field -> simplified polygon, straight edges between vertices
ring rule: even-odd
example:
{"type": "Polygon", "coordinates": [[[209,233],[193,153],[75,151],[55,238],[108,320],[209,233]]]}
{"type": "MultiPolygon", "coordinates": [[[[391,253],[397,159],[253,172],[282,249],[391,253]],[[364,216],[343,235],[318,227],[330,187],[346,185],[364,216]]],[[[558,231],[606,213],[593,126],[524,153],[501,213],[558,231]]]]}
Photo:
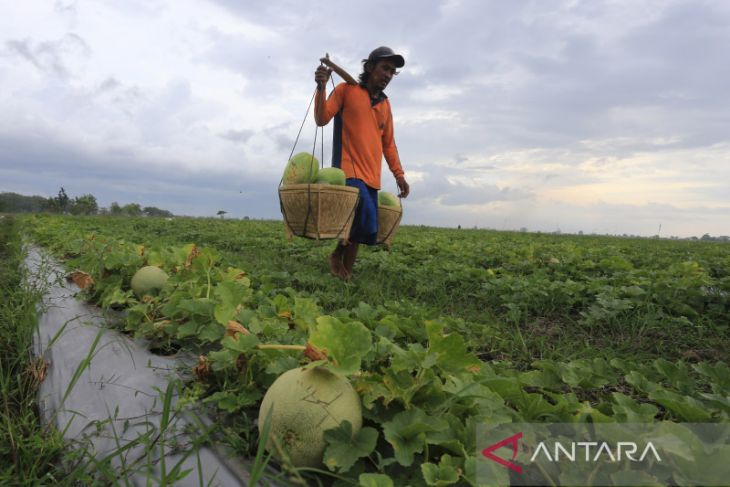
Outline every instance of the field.
{"type": "Polygon", "coordinates": [[[730,322],[730,245],[711,242],[558,235],[402,226],[391,252],[379,247],[361,250],[351,283],[331,277],[325,260],[334,243],[286,238],[280,221],[33,216],[22,219],[25,235],[95,281],[82,297],[103,307],[126,310],[123,332],[152,340],[161,350],[188,349],[201,357],[188,382],[183,402],[208,407],[224,427],[220,438],[244,457],[254,458],[258,447],[257,410],[266,388],[284,371],[312,361],[349,378],[363,402],[365,426],[351,441],[344,426],[329,433],[324,465],[316,469],[296,468],[280,463],[290,482],[348,485],[475,485],[476,427],[480,422],[728,422],[730,410],[729,328],[730,322]],[[157,297],[140,299],[130,291],[129,281],[136,270],[146,264],[162,266],[172,277],[157,297]],[[301,352],[305,344],[324,354],[309,358],[301,352]]]}

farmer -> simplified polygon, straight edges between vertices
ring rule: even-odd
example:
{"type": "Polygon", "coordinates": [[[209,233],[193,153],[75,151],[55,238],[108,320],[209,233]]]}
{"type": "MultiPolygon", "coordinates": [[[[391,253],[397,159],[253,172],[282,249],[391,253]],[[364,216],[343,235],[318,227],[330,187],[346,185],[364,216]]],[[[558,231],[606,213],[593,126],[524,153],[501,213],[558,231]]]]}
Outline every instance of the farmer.
{"type": "Polygon", "coordinates": [[[381,163],[384,156],[398,186],[399,196],[405,198],[409,193],[409,185],[404,176],[394,138],[394,130],[390,102],[383,91],[405,62],[402,56],[394,53],[392,49],[383,46],[373,50],[363,62],[363,71],[359,76],[359,85],[340,83],[327,98],[326,85],[332,70],[321,64],[314,73],[318,89],[315,99],[315,119],[318,126],[324,126],[334,117],[332,166],[341,168],[346,176],[346,184],[359,189],[360,197],[349,238],[340,240],[329,258],[331,273],[347,281],[352,275],[359,244],[376,245],[378,191],[381,187],[381,163]]]}

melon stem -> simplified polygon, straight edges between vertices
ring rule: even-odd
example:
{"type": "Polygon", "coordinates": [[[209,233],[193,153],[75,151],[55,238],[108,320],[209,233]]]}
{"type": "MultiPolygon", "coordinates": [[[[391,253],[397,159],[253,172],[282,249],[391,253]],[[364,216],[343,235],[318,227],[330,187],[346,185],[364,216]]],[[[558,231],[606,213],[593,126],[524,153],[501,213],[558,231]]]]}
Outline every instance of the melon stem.
{"type": "Polygon", "coordinates": [[[290,345],[268,344],[259,344],[255,347],[262,350],[289,350],[302,351],[306,350],[306,346],[300,345],[290,345]]]}

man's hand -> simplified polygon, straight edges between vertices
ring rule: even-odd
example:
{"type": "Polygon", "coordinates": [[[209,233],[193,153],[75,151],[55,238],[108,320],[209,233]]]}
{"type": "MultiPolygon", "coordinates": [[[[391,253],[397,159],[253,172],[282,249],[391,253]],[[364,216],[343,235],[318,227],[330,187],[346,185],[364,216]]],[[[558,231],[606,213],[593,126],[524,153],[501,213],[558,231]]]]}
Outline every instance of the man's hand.
{"type": "Polygon", "coordinates": [[[405,198],[409,195],[410,189],[409,185],[403,176],[401,176],[395,179],[398,187],[400,191],[398,195],[400,197],[405,198]]]}
{"type": "Polygon", "coordinates": [[[319,90],[325,87],[328,80],[329,80],[332,69],[327,67],[323,65],[317,67],[315,74],[315,82],[317,83],[319,90]]]}

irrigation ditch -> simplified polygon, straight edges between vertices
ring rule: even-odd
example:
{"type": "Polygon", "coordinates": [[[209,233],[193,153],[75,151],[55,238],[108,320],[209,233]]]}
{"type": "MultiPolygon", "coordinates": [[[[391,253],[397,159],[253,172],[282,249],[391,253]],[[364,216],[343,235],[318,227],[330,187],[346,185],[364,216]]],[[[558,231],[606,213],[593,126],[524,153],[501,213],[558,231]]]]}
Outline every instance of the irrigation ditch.
{"type": "Polygon", "coordinates": [[[182,350],[172,356],[157,355],[149,350],[149,342],[133,339],[108,326],[111,321],[121,318],[76,299],[79,288],[65,278],[67,271],[38,247],[28,246],[25,262],[29,278],[46,289],[39,313],[38,326],[34,339],[34,353],[45,362],[44,377],[39,390],[41,419],[58,429],[74,448],[83,449],[95,458],[94,463],[101,470],[110,468],[124,485],[172,484],[179,486],[233,486],[249,484],[250,472],[245,459],[235,457],[228,449],[209,441],[213,423],[202,411],[182,413],[175,408],[183,373],[195,364],[196,357],[182,350]]]}

